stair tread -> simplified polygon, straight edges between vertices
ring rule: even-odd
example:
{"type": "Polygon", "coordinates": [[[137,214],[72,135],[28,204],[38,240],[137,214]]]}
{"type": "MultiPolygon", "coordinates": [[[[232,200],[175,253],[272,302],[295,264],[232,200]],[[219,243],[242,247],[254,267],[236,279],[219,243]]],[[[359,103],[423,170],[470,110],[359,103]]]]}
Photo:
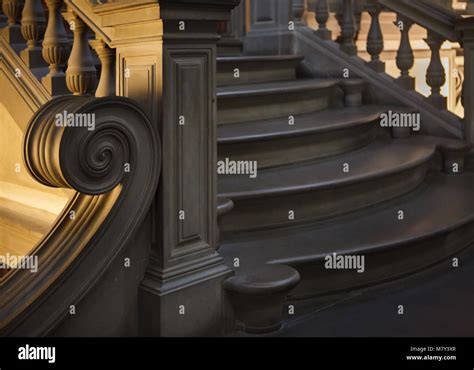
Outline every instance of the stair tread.
{"type": "Polygon", "coordinates": [[[301,61],[304,57],[300,55],[295,55],[289,54],[291,55],[275,55],[253,56],[254,55],[247,56],[243,55],[235,56],[225,56],[217,57],[217,63],[227,63],[250,62],[266,62],[289,61],[301,61]]]}
{"type": "Polygon", "coordinates": [[[315,133],[340,130],[377,120],[382,113],[386,112],[390,108],[382,106],[372,105],[362,105],[364,106],[339,109],[329,109],[312,113],[300,115],[294,117],[294,125],[288,125],[288,117],[258,121],[222,125],[218,126],[218,143],[223,144],[268,140],[283,137],[297,136],[308,133],[315,133]]]}
{"type": "Polygon", "coordinates": [[[236,85],[217,87],[217,99],[243,97],[248,97],[262,95],[266,95],[286,93],[310,91],[320,89],[331,87],[337,85],[341,79],[331,79],[301,79],[285,81],[270,82],[251,84],[236,85]]]}
{"type": "Polygon", "coordinates": [[[277,195],[303,191],[320,190],[342,185],[346,185],[363,180],[370,180],[415,167],[431,159],[442,140],[432,137],[420,137],[396,140],[380,139],[361,149],[321,161],[321,160],[262,170],[258,172],[255,178],[243,175],[220,175],[219,180],[219,195],[232,199],[238,199],[277,195]],[[344,163],[350,163],[350,169],[348,173],[343,172],[344,163]]]}
{"type": "Polygon", "coordinates": [[[359,254],[400,245],[410,242],[420,241],[425,238],[447,232],[474,221],[474,198],[471,193],[474,186],[474,173],[467,172],[461,175],[448,175],[439,173],[430,178],[429,185],[415,192],[395,200],[385,205],[381,205],[362,212],[356,216],[344,217],[334,222],[308,224],[298,227],[267,231],[243,238],[238,241],[224,242],[219,250],[229,263],[235,258],[240,258],[240,270],[251,269],[263,263],[300,263],[318,260],[331,253],[344,254],[359,254]],[[402,209],[406,217],[404,221],[398,221],[397,214],[402,209]]]}
{"type": "Polygon", "coordinates": [[[261,294],[263,291],[267,293],[272,292],[286,291],[292,288],[299,282],[300,278],[299,272],[289,266],[281,265],[270,265],[266,264],[258,267],[258,270],[249,271],[249,273],[244,275],[237,274],[225,280],[224,287],[229,290],[245,294],[261,294]]]}

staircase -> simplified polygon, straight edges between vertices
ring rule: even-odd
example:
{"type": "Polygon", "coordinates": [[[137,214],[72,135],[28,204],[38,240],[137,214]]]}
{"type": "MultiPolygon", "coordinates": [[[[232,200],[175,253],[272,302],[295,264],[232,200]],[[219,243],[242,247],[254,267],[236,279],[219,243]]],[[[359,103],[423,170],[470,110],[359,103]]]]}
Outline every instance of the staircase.
{"type": "Polygon", "coordinates": [[[2,85],[0,115],[9,122],[1,145],[10,145],[8,164],[24,160],[25,178],[0,179],[0,252],[38,256],[41,264],[37,273],[0,269],[0,335],[140,335],[161,336],[278,334],[283,322],[313,304],[328,303],[357,291],[421,271],[456,257],[474,243],[473,89],[474,25],[442,10],[428,12],[425,0],[368,0],[365,9],[373,17],[367,44],[371,60],[367,62],[356,56],[354,11],[351,0],[343,0],[338,19],[341,32],[336,36],[327,27],[329,13],[328,1],[293,1],[294,13],[287,14],[291,1],[268,2],[273,8],[256,6],[257,1],[219,0],[147,1],[29,0],[3,0],[0,18],[0,78],[2,85]],[[426,99],[414,90],[409,34],[403,30],[397,60],[402,76],[396,80],[385,74],[380,55],[384,45],[378,20],[382,5],[394,11],[405,24],[419,23],[428,30],[432,55],[426,78],[433,92],[426,99]],[[463,44],[465,56],[465,118],[447,112],[445,98],[440,94],[444,76],[439,52],[444,39],[463,44]],[[95,114],[97,129],[57,127],[55,113],[95,114]],[[420,123],[420,127],[387,124],[393,116],[420,123]],[[303,12],[315,13],[316,30],[304,24],[303,12]],[[413,18],[407,17],[412,5],[418,9],[413,18]]]}
{"type": "Polygon", "coordinates": [[[219,252],[235,271],[235,276],[226,280],[225,285],[240,329],[252,333],[260,333],[274,330],[281,324],[281,309],[290,301],[298,308],[298,301],[347,291],[412,273],[455,255],[474,241],[474,172],[462,169],[471,145],[461,140],[422,135],[407,129],[380,127],[381,115],[388,112],[407,113],[408,107],[371,105],[364,93],[364,81],[327,78],[317,79],[301,76],[298,71],[304,57],[291,55],[257,56],[238,55],[221,57],[217,59],[218,80],[218,160],[257,161],[257,176],[246,174],[220,174],[218,182],[219,197],[233,201],[233,210],[220,217],[221,243],[219,252]],[[328,268],[327,258],[334,256],[365,256],[365,268],[328,268]]]}

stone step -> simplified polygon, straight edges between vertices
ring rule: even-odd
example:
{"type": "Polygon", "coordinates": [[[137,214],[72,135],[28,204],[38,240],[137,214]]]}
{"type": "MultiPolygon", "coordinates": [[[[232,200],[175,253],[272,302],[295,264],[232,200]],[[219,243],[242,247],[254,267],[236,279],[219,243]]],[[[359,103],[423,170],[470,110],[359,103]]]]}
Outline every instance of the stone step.
{"type": "Polygon", "coordinates": [[[217,116],[219,124],[225,124],[292,116],[319,111],[328,108],[332,100],[333,89],[338,85],[339,79],[299,79],[293,81],[273,82],[243,85],[219,87],[217,91],[217,116]]]}
{"type": "Polygon", "coordinates": [[[291,295],[291,299],[299,299],[330,294],[393,279],[420,270],[454,255],[474,242],[474,198],[471,193],[474,186],[474,173],[466,172],[456,176],[439,173],[432,176],[427,183],[416,191],[387,203],[323,223],[306,224],[301,226],[262,232],[250,233],[235,239],[224,241],[219,251],[228,264],[234,265],[238,260],[237,277],[257,274],[258,267],[267,264],[287,265],[297,270],[302,279],[291,295]],[[404,215],[403,219],[398,218],[401,210],[404,215]]]}
{"type": "Polygon", "coordinates": [[[277,81],[294,80],[296,77],[296,68],[304,57],[293,55],[276,55],[272,56],[230,56],[217,58],[217,86],[236,85],[258,83],[277,81]]]}
{"type": "Polygon", "coordinates": [[[291,121],[286,117],[267,120],[223,125],[218,126],[218,157],[220,161],[228,158],[234,160],[257,161],[259,169],[315,159],[339,154],[365,146],[372,141],[380,130],[379,122],[381,114],[387,111],[388,107],[364,105],[360,107],[337,109],[332,109],[296,116],[291,121]]]}

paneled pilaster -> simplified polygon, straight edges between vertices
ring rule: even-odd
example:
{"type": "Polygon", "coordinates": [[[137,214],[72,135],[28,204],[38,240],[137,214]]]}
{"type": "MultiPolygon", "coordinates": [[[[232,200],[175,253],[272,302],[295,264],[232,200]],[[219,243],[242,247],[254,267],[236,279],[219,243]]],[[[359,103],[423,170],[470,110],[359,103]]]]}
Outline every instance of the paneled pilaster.
{"type": "MultiPolygon", "coordinates": [[[[159,336],[220,335],[224,333],[224,305],[222,281],[232,273],[216,251],[217,219],[217,181],[216,165],[217,155],[216,126],[216,68],[217,22],[230,19],[230,11],[239,1],[224,1],[217,6],[211,1],[184,1],[179,4],[164,1],[159,4],[151,4],[147,12],[146,37],[140,32],[135,39],[117,20],[123,39],[114,39],[111,46],[116,48],[118,74],[117,81],[117,95],[128,96],[139,102],[154,122],[162,140],[162,171],[159,189],[149,216],[150,240],[150,255],[148,268],[139,289],[139,321],[142,335],[159,336]]],[[[101,7],[100,12],[104,15],[107,7],[101,7]]]]}

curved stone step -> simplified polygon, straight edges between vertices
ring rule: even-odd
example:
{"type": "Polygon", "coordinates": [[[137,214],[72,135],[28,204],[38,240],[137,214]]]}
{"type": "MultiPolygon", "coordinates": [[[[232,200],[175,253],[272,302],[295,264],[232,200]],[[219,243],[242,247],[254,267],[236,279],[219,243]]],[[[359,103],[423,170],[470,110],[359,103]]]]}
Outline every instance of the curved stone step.
{"type": "Polygon", "coordinates": [[[235,85],[276,81],[294,80],[296,77],[296,68],[304,57],[296,55],[272,55],[268,56],[226,56],[217,58],[217,86],[235,85]]]}
{"type": "MultiPolygon", "coordinates": [[[[376,204],[410,192],[423,182],[428,172],[436,163],[434,159],[439,150],[445,153],[459,153],[459,168],[462,168],[463,147],[466,151],[465,143],[454,140],[447,140],[430,137],[417,137],[395,140],[381,139],[359,150],[325,160],[268,169],[260,172],[253,173],[253,178],[248,175],[220,175],[218,185],[219,195],[231,199],[234,203],[234,209],[224,219],[220,229],[225,233],[278,227],[331,217],[376,204]]],[[[450,155],[445,154],[446,161],[451,163],[450,155]]]]}
{"type": "Polygon", "coordinates": [[[339,79],[298,79],[296,80],[221,87],[217,88],[217,116],[219,124],[224,124],[257,120],[262,120],[280,117],[285,117],[319,111],[327,108],[332,100],[333,89],[338,83],[339,79]]]}
{"type": "Polygon", "coordinates": [[[369,105],[354,108],[330,109],[319,112],[296,116],[290,125],[287,117],[262,121],[256,121],[218,126],[218,157],[220,161],[228,158],[235,160],[256,160],[260,169],[281,165],[310,160],[343,153],[366,145],[374,139],[379,129],[380,115],[386,111],[386,107],[369,105]]]}
{"type": "Polygon", "coordinates": [[[243,45],[242,41],[241,40],[236,38],[223,36],[218,42],[217,45],[217,52],[219,56],[238,56],[242,53],[243,45]]]}
{"type": "Polygon", "coordinates": [[[410,194],[385,204],[325,223],[307,224],[303,226],[248,234],[237,240],[224,242],[219,252],[231,264],[235,258],[239,259],[238,274],[245,275],[248,270],[252,273],[264,263],[289,265],[297,269],[301,276],[301,283],[293,290],[292,298],[304,298],[377,283],[411,273],[443,260],[474,243],[474,173],[468,172],[460,175],[435,174],[426,185],[410,194]],[[336,256],[364,256],[364,272],[358,272],[354,269],[330,268],[329,259],[336,252],[336,256]],[[399,210],[404,212],[404,220],[399,220],[399,210]]]}
{"type": "Polygon", "coordinates": [[[237,328],[252,333],[262,333],[274,331],[280,328],[282,320],[282,306],[291,290],[300,282],[300,276],[298,271],[288,266],[275,264],[275,265],[264,264],[260,266],[252,271],[248,271],[244,274],[237,274],[229,278],[224,281],[224,287],[228,293],[229,298],[232,305],[237,324],[237,328]]]}

